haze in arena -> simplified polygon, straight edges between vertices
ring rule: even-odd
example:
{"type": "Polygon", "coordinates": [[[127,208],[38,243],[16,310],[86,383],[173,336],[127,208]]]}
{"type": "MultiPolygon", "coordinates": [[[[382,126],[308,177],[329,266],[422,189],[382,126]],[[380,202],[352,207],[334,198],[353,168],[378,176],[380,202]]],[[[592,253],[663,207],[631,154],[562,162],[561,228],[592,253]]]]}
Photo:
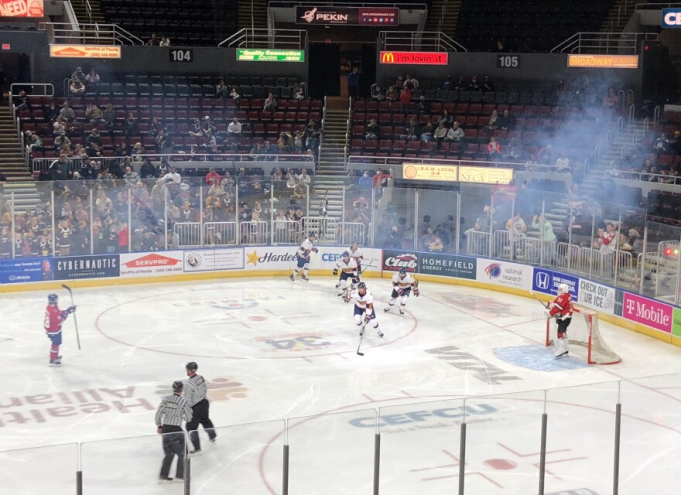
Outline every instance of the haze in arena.
{"type": "Polygon", "coordinates": [[[393,2],[78,0],[0,0],[0,353],[6,376],[0,397],[0,494],[134,495],[243,493],[269,495],[312,494],[605,495],[681,494],[681,222],[681,97],[678,66],[681,7],[649,2],[562,0],[534,4],[518,0],[393,2]]]}

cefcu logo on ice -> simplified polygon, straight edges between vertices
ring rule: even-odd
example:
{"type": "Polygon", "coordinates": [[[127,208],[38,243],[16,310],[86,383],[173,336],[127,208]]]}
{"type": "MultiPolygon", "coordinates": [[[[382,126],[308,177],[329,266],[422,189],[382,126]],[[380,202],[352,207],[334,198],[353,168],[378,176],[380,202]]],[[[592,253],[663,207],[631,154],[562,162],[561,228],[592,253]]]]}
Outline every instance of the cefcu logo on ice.
{"type": "Polygon", "coordinates": [[[567,284],[570,293],[575,299],[578,295],[579,289],[579,279],[575,277],[554,272],[547,270],[534,268],[533,289],[534,291],[548,294],[557,294],[559,284],[567,284]]]}
{"type": "Polygon", "coordinates": [[[663,9],[662,22],[662,27],[669,28],[681,28],[681,8],[669,8],[663,9]]]}
{"type": "MultiPolygon", "coordinates": [[[[388,426],[405,425],[411,425],[405,430],[428,429],[439,428],[451,426],[452,420],[459,425],[465,414],[468,423],[475,421],[470,417],[490,415],[498,411],[493,405],[481,403],[483,404],[460,406],[431,410],[412,411],[404,413],[380,416],[378,426],[384,428],[388,426]],[[415,423],[428,423],[419,425],[415,423]]],[[[376,428],[376,416],[367,416],[369,417],[356,418],[349,421],[350,424],[359,428],[376,428]]],[[[396,430],[390,429],[388,433],[396,432],[396,430]]],[[[486,418],[489,422],[494,419],[486,418]]]]}

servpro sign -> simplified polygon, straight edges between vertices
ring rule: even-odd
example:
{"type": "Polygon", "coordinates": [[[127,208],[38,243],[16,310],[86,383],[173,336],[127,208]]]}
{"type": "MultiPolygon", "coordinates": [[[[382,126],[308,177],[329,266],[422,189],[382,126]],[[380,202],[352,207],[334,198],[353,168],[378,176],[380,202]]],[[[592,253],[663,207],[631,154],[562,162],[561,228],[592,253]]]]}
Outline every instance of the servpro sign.
{"type": "Polygon", "coordinates": [[[392,64],[415,65],[448,65],[448,52],[410,52],[388,51],[380,51],[380,64],[392,64]]]}
{"type": "Polygon", "coordinates": [[[55,58],[86,58],[109,59],[117,59],[121,58],[121,46],[91,45],[72,45],[50,44],[49,49],[50,57],[55,58]]]}
{"type": "Polygon", "coordinates": [[[44,17],[44,4],[43,0],[0,0],[0,17],[35,17],[37,18],[44,17]]]}

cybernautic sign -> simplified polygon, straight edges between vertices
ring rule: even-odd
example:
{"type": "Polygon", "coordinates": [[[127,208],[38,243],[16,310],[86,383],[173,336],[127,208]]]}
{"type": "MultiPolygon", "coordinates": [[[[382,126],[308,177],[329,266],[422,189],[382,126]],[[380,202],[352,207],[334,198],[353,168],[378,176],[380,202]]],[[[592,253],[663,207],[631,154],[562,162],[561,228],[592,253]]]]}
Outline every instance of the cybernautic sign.
{"type": "Polygon", "coordinates": [[[381,51],[379,60],[381,64],[408,65],[448,65],[448,52],[419,52],[385,51],[381,51]]]}

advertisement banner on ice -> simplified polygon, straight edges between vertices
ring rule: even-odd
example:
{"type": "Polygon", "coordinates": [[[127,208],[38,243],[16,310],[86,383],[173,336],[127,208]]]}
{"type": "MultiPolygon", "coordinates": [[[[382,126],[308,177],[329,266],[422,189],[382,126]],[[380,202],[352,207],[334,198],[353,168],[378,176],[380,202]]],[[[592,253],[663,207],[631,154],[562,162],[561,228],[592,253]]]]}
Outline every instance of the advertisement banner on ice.
{"type": "Polygon", "coordinates": [[[110,278],[119,277],[120,273],[119,254],[110,254],[108,255],[78,256],[54,259],[54,270],[56,275],[55,279],[60,280],[70,280],[100,278],[110,278]]]}
{"type": "Polygon", "coordinates": [[[219,248],[215,249],[184,250],[184,272],[203,272],[244,269],[243,248],[219,248]]]}
{"type": "Polygon", "coordinates": [[[437,275],[474,280],[476,279],[476,275],[477,259],[470,257],[433,253],[419,253],[419,262],[418,273],[423,274],[437,275]]]}
{"type": "Polygon", "coordinates": [[[284,246],[280,247],[270,246],[244,247],[245,269],[250,270],[292,270],[296,265],[297,260],[296,256],[297,246],[284,246]]]}
{"type": "Polygon", "coordinates": [[[529,291],[533,286],[533,267],[509,262],[498,261],[478,258],[476,273],[476,279],[480,282],[497,284],[502,286],[521,289],[529,291]]]}
{"type": "Polygon", "coordinates": [[[122,278],[180,274],[183,273],[183,251],[161,251],[150,253],[130,253],[120,254],[120,275],[122,278]]]}
{"type": "Polygon", "coordinates": [[[609,314],[615,314],[616,289],[589,281],[584,279],[579,279],[579,293],[576,301],[583,305],[596,310],[605,312],[609,314]]]}
{"type": "MultiPolygon", "coordinates": [[[[313,269],[332,270],[336,267],[336,263],[341,259],[343,252],[350,251],[348,246],[335,247],[323,246],[319,246],[319,253],[312,255],[310,266],[313,269]]],[[[357,253],[362,257],[360,264],[362,272],[377,271],[381,271],[382,254],[381,250],[370,248],[365,248],[359,247],[357,253]]]]}
{"type": "Polygon", "coordinates": [[[559,273],[544,269],[539,268],[535,268],[533,277],[532,288],[534,291],[552,295],[557,295],[558,291],[558,286],[561,284],[565,284],[569,287],[569,292],[572,296],[573,300],[576,301],[579,293],[579,279],[576,277],[559,273]]]}
{"type": "Polygon", "coordinates": [[[55,279],[55,277],[52,258],[33,258],[31,259],[6,259],[0,260],[0,284],[7,284],[46,281],[55,279]]]}
{"type": "Polygon", "coordinates": [[[625,291],[623,302],[623,317],[628,320],[648,326],[666,333],[671,333],[673,318],[673,307],[659,302],[626,292],[625,291]]]}
{"type": "Polygon", "coordinates": [[[399,251],[395,250],[383,250],[383,255],[382,270],[385,271],[395,272],[401,270],[399,269],[404,268],[411,273],[417,273],[419,258],[417,252],[406,250],[399,251]]]}

